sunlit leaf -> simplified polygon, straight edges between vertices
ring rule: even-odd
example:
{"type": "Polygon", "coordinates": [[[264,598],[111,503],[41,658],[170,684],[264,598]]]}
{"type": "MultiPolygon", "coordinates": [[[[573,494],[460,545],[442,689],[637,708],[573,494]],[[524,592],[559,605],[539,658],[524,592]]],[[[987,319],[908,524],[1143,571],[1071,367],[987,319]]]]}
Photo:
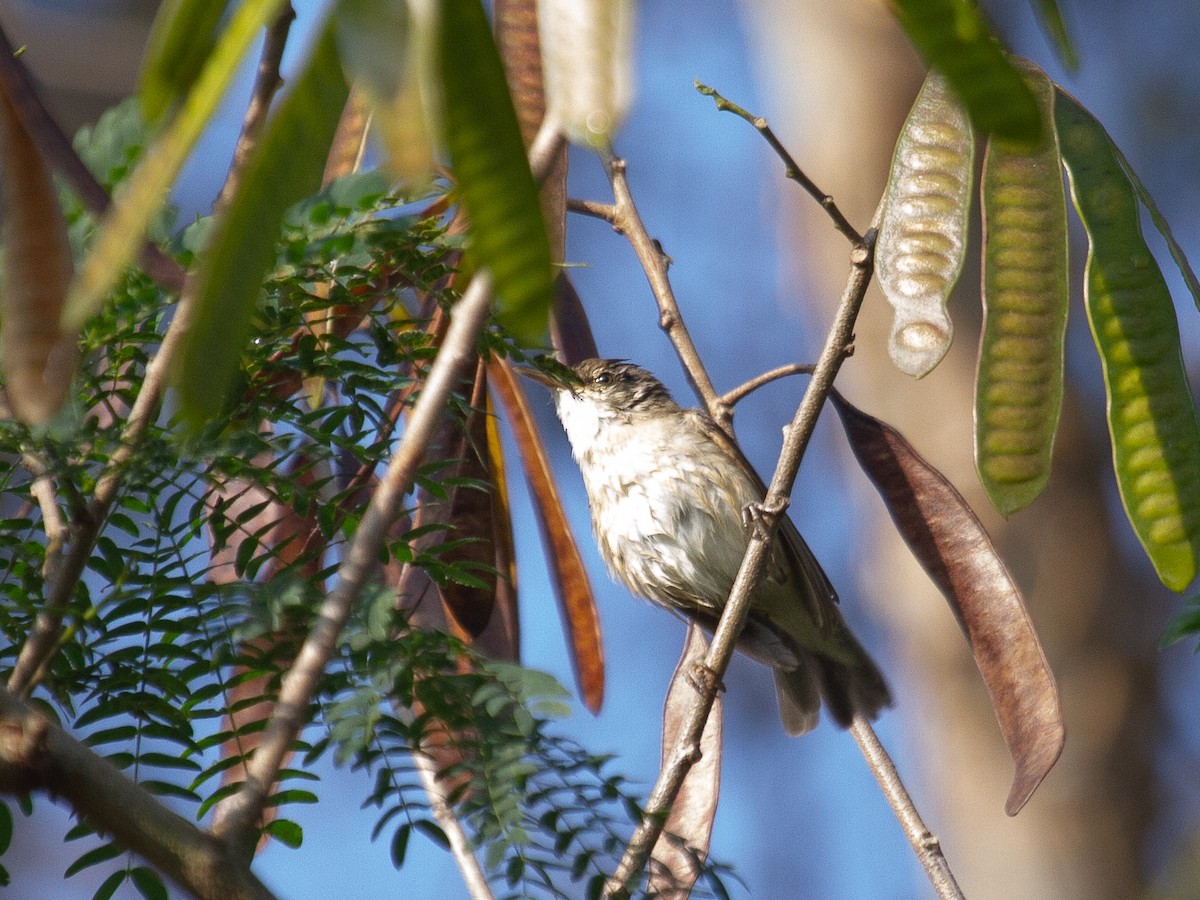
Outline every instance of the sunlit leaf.
{"type": "MultiPolygon", "coordinates": [[[[992,138],[985,157],[981,186],[983,221],[983,301],[985,318],[978,360],[975,407],[975,459],[981,481],[996,510],[1007,516],[1029,504],[1043,489],[1050,476],[1052,450],[1062,402],[1065,334],[1069,296],[1066,203],[1055,129],[1047,129],[1043,140],[1034,149],[992,138]]],[[[1054,88],[1045,74],[1028,63],[1028,79],[1047,122],[1053,119],[1054,88]]]]}
{"type": "Polygon", "coordinates": [[[991,698],[1003,734],[1016,768],[1006,807],[1007,814],[1015,816],[1057,760],[1065,738],[1057,688],[1021,594],[974,513],[949,481],[928,463],[891,427],[857,409],[835,393],[831,395],[859,464],[880,493],[903,539],[947,600],[963,628],[991,698]]]}
{"type": "Polygon", "coordinates": [[[968,109],[972,121],[980,131],[1016,141],[1034,143],[1049,124],[1042,122],[1031,92],[1007,58],[973,0],[891,0],[891,4],[901,25],[925,61],[944,74],[955,92],[968,109]]]}
{"type": "Polygon", "coordinates": [[[104,216],[73,283],[63,315],[64,328],[79,328],[99,307],[107,294],[142,245],[148,224],[166,201],[169,188],[215,111],[242,60],[263,27],[274,18],[285,0],[245,0],[232,16],[176,117],[148,148],[140,165],[123,185],[104,216]]]}
{"type": "Polygon", "coordinates": [[[4,255],[3,280],[0,284],[0,365],[9,402],[18,417],[30,424],[43,424],[53,417],[66,402],[79,357],[75,330],[60,328],[59,319],[72,274],[71,249],[66,225],[51,175],[8,94],[0,91],[0,195],[3,201],[2,240],[4,255]]]}
{"type": "Polygon", "coordinates": [[[320,188],[326,156],[349,92],[337,56],[332,26],[327,26],[306,66],[273,115],[242,172],[240,185],[219,221],[202,258],[193,320],[183,343],[177,380],[184,417],[194,426],[212,418],[223,408],[247,340],[264,276],[275,260],[280,223],[289,206],[320,188]]]}
{"type": "Polygon", "coordinates": [[[1073,200],[1090,242],[1085,278],[1085,302],[1095,344],[1103,365],[1115,473],[1126,514],[1163,584],[1180,592],[1195,578],[1200,550],[1200,429],[1181,356],[1180,336],[1173,302],[1161,271],[1141,233],[1137,198],[1105,131],[1089,113],[1065,92],[1059,91],[1055,106],[1062,156],[1070,176],[1073,200]]]}
{"type": "MultiPolygon", "coordinates": [[[[719,691],[715,697],[700,742],[700,758],[689,770],[676,797],[661,834],[653,849],[648,889],[654,896],[686,900],[700,872],[700,864],[707,855],[719,796],[723,729],[723,704],[719,691]]],[[[666,767],[675,748],[682,725],[698,696],[693,685],[695,666],[703,662],[707,647],[702,628],[691,622],[681,657],[674,672],[664,705],[664,722],[662,744],[662,767],[666,767]]]]}
{"type": "Polygon", "coordinates": [[[530,346],[544,342],[552,287],[551,256],[536,185],[529,167],[512,101],[486,13],[478,0],[445,0],[440,7],[438,68],[444,95],[443,130],[457,184],[470,220],[471,238],[470,251],[479,265],[491,270],[498,300],[497,319],[521,342],[530,346]]]}
{"type": "Polygon", "coordinates": [[[549,551],[546,555],[554,588],[567,625],[571,656],[583,701],[589,710],[598,713],[604,697],[604,658],[598,614],[585,567],[565,516],[540,437],[524,394],[508,360],[494,359],[489,365],[490,380],[512,429],[533,500],[540,531],[549,551]]]}
{"type": "Polygon", "coordinates": [[[147,120],[156,122],[191,89],[216,44],[218,27],[229,5],[229,0],[166,0],[159,7],[148,39],[139,80],[139,95],[147,120]]]}

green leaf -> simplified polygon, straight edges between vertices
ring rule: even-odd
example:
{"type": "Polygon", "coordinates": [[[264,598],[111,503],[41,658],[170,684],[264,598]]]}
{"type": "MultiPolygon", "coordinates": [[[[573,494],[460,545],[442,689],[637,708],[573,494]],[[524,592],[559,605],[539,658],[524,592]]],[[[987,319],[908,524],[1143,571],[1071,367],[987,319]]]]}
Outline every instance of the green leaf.
{"type": "Polygon", "coordinates": [[[294,821],[283,819],[276,819],[269,823],[265,830],[270,836],[291,849],[299,849],[303,842],[303,832],[301,826],[294,821]]]}
{"type": "Polygon", "coordinates": [[[1085,277],[1085,301],[1094,340],[1103,365],[1115,473],[1127,517],[1164,585],[1181,592],[1195,578],[1200,550],[1200,428],[1184,369],[1174,305],[1162,273],[1142,235],[1135,192],[1116,155],[1111,139],[1092,115],[1061,89],[1056,96],[1055,113],[1063,159],[1070,176],[1073,201],[1089,237],[1089,252],[1085,277]]]}
{"type": "Polygon", "coordinates": [[[140,76],[139,89],[144,114],[149,121],[156,122],[192,87],[216,44],[218,27],[230,0],[167,0],[159,7],[148,39],[140,76]]]}
{"type": "Polygon", "coordinates": [[[0,800],[0,855],[4,854],[10,846],[13,833],[13,820],[12,813],[7,804],[0,800]]]}
{"type": "Polygon", "coordinates": [[[242,59],[265,24],[275,16],[285,0],[247,0],[239,6],[214,48],[177,116],[146,151],[142,162],[116,194],[71,285],[62,319],[64,328],[78,328],[95,313],[142,244],[150,221],[166,201],[169,188],[219,104],[242,59]]]}
{"type": "Polygon", "coordinates": [[[158,873],[146,867],[135,867],[129,870],[130,878],[141,895],[148,900],[168,900],[169,896],[167,889],[158,873]]]}
{"type": "Polygon", "coordinates": [[[267,125],[242,174],[241,184],[215,229],[201,265],[193,322],[182,347],[177,381],[184,419],[194,428],[216,416],[223,407],[227,393],[235,381],[240,356],[248,340],[263,278],[275,260],[275,246],[284,215],[290,205],[319,189],[326,155],[349,91],[337,55],[332,24],[328,24],[307,65],[267,125]]]}
{"type": "MultiPolygon", "coordinates": [[[[1193,597],[1188,600],[1188,609],[1170,622],[1159,642],[1159,650],[1164,650],[1185,637],[1200,635],[1200,597],[1193,597]]],[[[1200,651],[1199,643],[1196,651],[1200,651]]]]}
{"type": "MultiPolygon", "coordinates": [[[[1029,504],[1043,489],[1050,475],[1052,450],[1062,402],[1065,334],[1069,298],[1066,202],[1055,130],[1048,129],[1043,141],[1033,150],[992,138],[985,157],[981,185],[983,220],[983,298],[985,318],[978,360],[975,408],[975,457],[980,479],[994,507],[1006,517],[1029,504]]],[[[1047,122],[1053,118],[1054,87],[1045,74],[1029,64],[1028,78],[1047,122]]]]}
{"type": "Polygon", "coordinates": [[[393,866],[397,869],[402,868],[406,856],[408,843],[411,832],[411,826],[406,823],[400,826],[393,836],[390,847],[390,855],[393,866]]]}
{"type": "Polygon", "coordinates": [[[93,900],[109,900],[115,893],[118,888],[124,883],[128,876],[128,871],[125,869],[119,869],[111,874],[101,885],[93,896],[93,900]]]}
{"type": "Polygon", "coordinates": [[[116,844],[108,843],[88,851],[75,860],[64,872],[64,877],[70,877],[87,868],[115,858],[123,852],[116,844]]]}
{"type": "Polygon", "coordinates": [[[1079,62],[1077,54],[1068,34],[1057,0],[1032,0],[1036,15],[1043,30],[1050,39],[1058,56],[1068,70],[1073,71],[1078,68],[1079,62]]]}
{"type": "Polygon", "coordinates": [[[439,37],[439,65],[445,105],[443,120],[444,135],[464,207],[469,215],[472,240],[471,251],[478,264],[491,270],[498,299],[497,319],[520,342],[527,345],[544,344],[552,285],[551,256],[536,185],[530,171],[513,104],[487,16],[479,0],[447,0],[442,4],[439,37]]]}
{"type": "Polygon", "coordinates": [[[924,60],[943,73],[967,108],[974,124],[982,132],[1029,144],[1035,143],[1048,123],[1042,123],[1033,95],[1006,56],[973,0],[894,0],[892,5],[899,22],[924,60]]]}

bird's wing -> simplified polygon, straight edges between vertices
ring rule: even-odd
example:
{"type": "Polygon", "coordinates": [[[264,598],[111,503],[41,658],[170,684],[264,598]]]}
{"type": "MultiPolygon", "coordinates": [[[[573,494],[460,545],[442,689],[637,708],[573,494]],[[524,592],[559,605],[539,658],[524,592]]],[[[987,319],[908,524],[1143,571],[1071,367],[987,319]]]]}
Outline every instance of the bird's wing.
{"type": "MultiPolygon", "coordinates": [[[[828,632],[838,617],[829,615],[828,606],[838,602],[838,597],[829,579],[789,516],[785,514],[779,518],[770,577],[776,581],[793,583],[814,623],[821,632],[828,632]]],[[[736,461],[756,486],[760,498],[766,498],[767,487],[735,441],[710,418],[699,410],[688,410],[708,438],[725,450],[728,456],[736,461]]]]}

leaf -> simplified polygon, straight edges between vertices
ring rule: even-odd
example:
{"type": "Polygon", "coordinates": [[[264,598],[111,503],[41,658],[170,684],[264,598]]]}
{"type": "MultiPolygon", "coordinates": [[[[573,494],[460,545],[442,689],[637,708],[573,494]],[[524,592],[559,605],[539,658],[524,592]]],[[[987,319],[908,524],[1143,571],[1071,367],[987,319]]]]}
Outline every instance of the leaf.
{"type": "Polygon", "coordinates": [[[508,360],[495,358],[489,364],[490,380],[512,429],[530,490],[543,541],[550,546],[546,557],[557,599],[567,625],[570,654],[584,705],[594,713],[598,713],[604,697],[604,657],[598,613],[583,562],[564,514],[543,446],[523,391],[508,360]]]}
{"type": "Polygon", "coordinates": [[[13,819],[11,810],[5,802],[0,801],[0,855],[4,854],[10,846],[13,833],[13,819]]]}
{"type": "Polygon", "coordinates": [[[265,829],[265,834],[275,839],[285,846],[292,849],[299,849],[303,842],[303,832],[301,826],[294,821],[282,819],[277,819],[268,823],[265,829]]]}
{"type": "Polygon", "coordinates": [[[551,256],[536,186],[528,164],[515,113],[486,12],[478,0],[446,0],[442,4],[438,43],[438,65],[444,97],[443,130],[457,184],[470,221],[471,237],[470,251],[480,266],[491,270],[498,300],[497,319],[521,344],[534,345],[544,342],[552,287],[551,256]]]}
{"type": "MultiPolygon", "coordinates": [[[[1029,504],[1041,492],[1049,478],[1053,445],[1061,408],[1064,372],[1064,341],[1069,301],[1066,205],[1056,132],[1049,128],[1042,143],[1032,149],[993,138],[988,145],[981,180],[981,203],[983,211],[983,289],[984,323],[978,360],[975,407],[975,459],[981,481],[994,507],[1005,517],[1029,504]]],[[[1053,118],[1054,87],[1046,75],[1027,62],[1026,75],[1047,121],[1053,118]]]]}
{"type": "Polygon", "coordinates": [[[1042,122],[1030,90],[1007,58],[973,0],[890,0],[899,22],[924,60],[944,74],[956,94],[966,106],[972,121],[980,131],[1011,140],[1033,144],[1050,124],[1042,122]]]}
{"type": "Polygon", "coordinates": [[[138,891],[147,900],[168,900],[169,895],[167,889],[158,873],[146,867],[132,867],[129,872],[130,877],[138,891]]]}
{"type": "MultiPolygon", "coordinates": [[[[1079,64],[1078,56],[1068,34],[1057,0],[1032,0],[1032,4],[1042,29],[1049,38],[1059,58],[1067,69],[1073,71],[1077,69],[1079,64]]],[[[1043,119],[1048,122],[1052,120],[1043,119]]]]}
{"type": "MultiPolygon", "coordinates": [[[[718,691],[700,741],[700,758],[691,768],[683,782],[660,836],[653,849],[648,889],[653,896],[686,900],[700,872],[701,866],[708,853],[719,794],[723,728],[722,698],[718,691]]],[[[673,675],[664,706],[664,723],[662,745],[662,764],[665,768],[676,745],[680,729],[697,695],[692,683],[694,667],[703,662],[708,647],[701,628],[690,622],[682,655],[673,675]]]]}
{"type": "Polygon", "coordinates": [[[129,872],[125,869],[119,869],[108,876],[97,890],[93,896],[93,900],[109,900],[128,877],[129,872]]]}
{"type": "Polygon", "coordinates": [[[68,866],[64,872],[64,877],[70,877],[85,869],[120,856],[123,851],[116,845],[112,843],[106,843],[84,853],[68,866]]]}
{"type": "Polygon", "coordinates": [[[953,328],[945,307],[959,276],[965,259],[973,175],[974,137],[963,107],[949,91],[946,79],[936,72],[929,73],[898,138],[884,198],[876,255],[876,270],[881,289],[896,312],[887,350],[898,369],[917,378],[927,375],[944,357],[952,342],[953,328]]]}
{"type": "MultiPolygon", "coordinates": [[[[1200,597],[1193,597],[1188,600],[1187,609],[1171,621],[1159,641],[1159,649],[1164,650],[1184,638],[1190,636],[1200,635],[1200,597]]],[[[1200,652],[1200,644],[1196,649],[1200,652]]]]}
{"type": "Polygon", "coordinates": [[[194,319],[183,344],[177,378],[183,415],[193,428],[217,416],[235,379],[239,360],[250,335],[251,323],[265,274],[274,262],[280,225],[289,206],[320,188],[326,155],[348,95],[331,24],[327,25],[305,68],[272,116],[242,173],[240,185],[218,223],[200,265],[194,319]]]}
{"type": "Polygon", "coordinates": [[[1055,107],[1063,160],[1070,177],[1073,201],[1090,241],[1085,277],[1085,302],[1094,339],[1103,367],[1114,468],[1127,517],[1164,585],[1182,592],[1196,576],[1200,549],[1200,429],[1183,364],[1174,305],[1162,273],[1142,235],[1134,189],[1117,158],[1108,135],[1090,113],[1060,89],[1055,107]]]}
{"type": "Polygon", "coordinates": [[[67,401],[79,358],[76,331],[60,327],[59,319],[72,274],[71,250],[66,224],[50,172],[7,91],[0,91],[0,187],[3,199],[2,240],[4,255],[3,281],[0,287],[0,366],[8,399],[16,415],[28,424],[41,425],[53,418],[67,401]]]}
{"type": "Polygon", "coordinates": [[[146,119],[156,123],[191,89],[216,44],[218,28],[229,5],[229,0],[166,0],[158,9],[148,38],[139,81],[139,94],[146,119]]]}
{"type": "Polygon", "coordinates": [[[70,290],[62,318],[65,328],[78,328],[94,314],[142,244],[148,224],[166,200],[170,186],[213,115],[241,61],[262,28],[276,16],[284,0],[246,0],[236,9],[178,114],[147,150],[142,161],[116,196],[104,216],[70,290]]]}
{"type": "Polygon", "coordinates": [[[900,434],[886,424],[856,409],[837,393],[830,395],[859,464],[879,491],[902,537],[949,603],[964,630],[976,662],[991,695],[997,718],[1016,767],[1006,807],[1007,814],[1015,816],[1054,764],[1062,750],[1065,734],[1056,685],[1020,592],[1007,571],[977,517],[950,482],[919,455],[900,434]]]}
{"type": "Polygon", "coordinates": [[[567,272],[561,270],[555,280],[554,291],[554,302],[550,319],[552,345],[561,355],[562,360],[568,365],[574,365],[586,359],[597,358],[599,355],[586,313],[579,296],[567,272]]]}

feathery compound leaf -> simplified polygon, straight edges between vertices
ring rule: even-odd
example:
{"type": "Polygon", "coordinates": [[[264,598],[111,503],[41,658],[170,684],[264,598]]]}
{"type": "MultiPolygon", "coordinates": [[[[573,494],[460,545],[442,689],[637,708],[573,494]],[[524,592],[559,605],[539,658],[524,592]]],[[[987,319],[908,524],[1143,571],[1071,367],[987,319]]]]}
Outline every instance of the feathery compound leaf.
{"type": "Polygon", "coordinates": [[[1196,575],[1200,546],[1200,431],[1181,356],[1178,326],[1167,284],[1142,235],[1134,190],[1117,158],[1108,135],[1090,113],[1060,89],[1054,106],[1063,160],[1070,177],[1074,203],[1088,235],[1089,251],[1085,276],[1085,301],[1094,341],[1102,361],[1115,472],[1127,516],[1164,585],[1182,592],[1196,575]]]}
{"type": "Polygon", "coordinates": [[[495,282],[498,320],[519,341],[530,346],[544,341],[552,286],[551,256],[536,186],[528,164],[514,109],[486,13],[478,0],[446,0],[441,5],[438,41],[439,67],[444,98],[443,131],[460,193],[470,220],[472,242],[469,248],[480,266],[490,268],[495,282]]]}
{"type": "MultiPolygon", "coordinates": [[[[1006,516],[1028,505],[1042,490],[1048,480],[1063,391],[1064,339],[1069,301],[1066,204],[1056,132],[1049,128],[1035,149],[992,138],[985,157],[981,188],[983,219],[983,287],[984,323],[978,362],[975,408],[975,458],[981,481],[994,507],[1006,516]]],[[[1053,118],[1054,87],[1044,73],[1026,62],[1029,82],[1047,122],[1053,118]]]]}
{"type": "Polygon", "coordinates": [[[260,141],[246,164],[238,191],[219,220],[202,259],[193,321],[181,350],[181,363],[177,378],[184,417],[193,428],[216,416],[223,406],[248,337],[263,278],[274,261],[280,226],[287,207],[319,189],[327,151],[348,95],[330,23],[316,45],[306,67],[267,124],[260,141]]]}
{"type": "Polygon", "coordinates": [[[1035,143],[1048,123],[1042,123],[1032,93],[1007,58],[973,0],[892,0],[893,9],[901,25],[925,61],[945,75],[954,91],[966,106],[972,120],[980,131],[1015,141],[1035,143]]]}
{"type": "Polygon", "coordinates": [[[0,90],[0,194],[3,204],[1,241],[4,249],[3,281],[0,285],[0,365],[8,398],[15,414],[29,424],[43,424],[53,417],[66,402],[79,357],[75,331],[60,328],[59,319],[72,274],[71,251],[67,229],[50,173],[8,94],[0,90]]]}
{"type": "Polygon", "coordinates": [[[276,15],[285,0],[246,0],[237,9],[206,62],[178,115],[147,150],[141,163],[114,198],[103,219],[73,284],[63,314],[63,327],[78,328],[98,309],[111,288],[142,245],[148,224],[165,202],[170,187],[188,155],[209,121],[245,54],[262,28],[276,15]]]}
{"type": "Polygon", "coordinates": [[[230,0],[167,0],[159,7],[148,39],[139,81],[139,94],[144,114],[149,121],[156,122],[192,87],[216,43],[217,30],[230,0]]]}
{"type": "Polygon", "coordinates": [[[1007,571],[979,520],[950,482],[919,455],[900,434],[886,424],[858,410],[835,392],[831,397],[860,466],[880,492],[901,536],[946,598],[964,630],[976,662],[991,695],[997,718],[1016,768],[1005,811],[1015,816],[1054,764],[1062,749],[1065,733],[1056,685],[1020,592],[1007,571]]]}
{"type": "Polygon", "coordinates": [[[961,271],[965,257],[973,173],[974,137],[965,110],[951,92],[943,75],[930,71],[898,138],[886,191],[876,254],[876,271],[880,287],[896,312],[889,340],[889,355],[900,370],[917,378],[928,374],[943,358],[952,342],[953,328],[945,305],[961,271]]]}

